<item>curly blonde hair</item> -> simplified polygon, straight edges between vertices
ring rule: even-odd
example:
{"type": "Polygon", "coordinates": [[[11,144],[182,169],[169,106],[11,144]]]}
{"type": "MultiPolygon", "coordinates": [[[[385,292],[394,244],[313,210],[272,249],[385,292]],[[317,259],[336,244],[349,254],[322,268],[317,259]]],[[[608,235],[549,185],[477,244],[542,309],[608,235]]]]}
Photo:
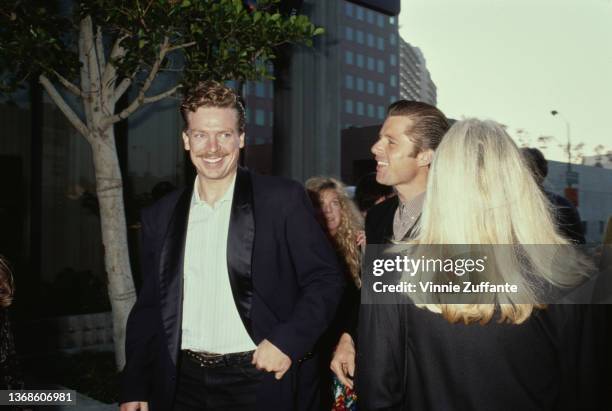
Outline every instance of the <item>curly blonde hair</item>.
{"type": "Polygon", "coordinates": [[[13,298],[15,288],[14,287],[12,272],[6,259],[0,254],[0,308],[5,308],[11,305],[13,298]]]}
{"type": "Polygon", "coordinates": [[[324,225],[326,231],[330,237],[341,260],[353,281],[359,289],[361,285],[360,273],[361,269],[361,253],[357,241],[358,234],[363,228],[363,219],[357,208],[348,195],[344,184],[334,178],[318,176],[308,179],[305,185],[307,190],[316,196],[312,199],[317,202],[316,207],[320,208],[320,201],[322,193],[327,190],[331,190],[336,193],[340,204],[341,216],[341,222],[333,237],[324,225]]]}

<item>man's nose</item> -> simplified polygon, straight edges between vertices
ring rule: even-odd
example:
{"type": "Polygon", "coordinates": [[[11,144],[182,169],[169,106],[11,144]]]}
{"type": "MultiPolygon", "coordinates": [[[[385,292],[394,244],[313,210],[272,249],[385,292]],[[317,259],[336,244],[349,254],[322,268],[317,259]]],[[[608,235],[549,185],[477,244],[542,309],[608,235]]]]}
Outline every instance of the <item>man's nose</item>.
{"type": "Polygon", "coordinates": [[[218,150],[219,146],[217,139],[215,136],[213,136],[209,139],[208,144],[208,151],[212,152],[216,152],[218,150]]]}
{"type": "Polygon", "coordinates": [[[370,151],[371,151],[372,154],[376,155],[381,153],[381,149],[380,140],[379,140],[372,146],[370,151]]]}

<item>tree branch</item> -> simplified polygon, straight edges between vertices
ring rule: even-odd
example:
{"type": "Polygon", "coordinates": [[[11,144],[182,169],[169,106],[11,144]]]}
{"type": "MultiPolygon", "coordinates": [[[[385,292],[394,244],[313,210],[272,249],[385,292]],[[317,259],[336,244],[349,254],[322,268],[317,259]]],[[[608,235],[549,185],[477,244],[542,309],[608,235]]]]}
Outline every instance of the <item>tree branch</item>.
{"type": "Polygon", "coordinates": [[[97,26],[96,37],[96,51],[98,62],[98,63],[100,70],[105,70],[106,66],[106,61],[104,51],[103,36],[101,26],[97,26]]]}
{"type": "Polygon", "coordinates": [[[39,81],[43,86],[53,101],[79,133],[91,143],[93,142],[91,138],[89,129],[69,106],[59,93],[56,88],[45,75],[39,75],[39,81]]]}
{"type": "Polygon", "coordinates": [[[172,46],[168,48],[167,53],[180,49],[187,48],[193,46],[197,44],[195,41],[191,41],[193,42],[189,42],[173,46],[172,46]]]}
{"type": "MultiPolygon", "coordinates": [[[[103,122],[103,129],[125,118],[126,118],[144,104],[147,99],[145,95],[151,86],[160,69],[162,63],[170,47],[169,44],[169,39],[166,35],[162,44],[161,43],[159,54],[150,70],[149,74],[139,92],[137,97],[121,112],[112,116],[105,118],[103,122]]],[[[151,102],[153,101],[146,101],[151,102]]]]}
{"type": "Polygon", "coordinates": [[[90,78],[90,67],[88,63],[88,50],[87,37],[91,35],[91,33],[87,33],[88,26],[82,20],[79,29],[78,47],[79,51],[79,60],[81,64],[80,74],[82,90],[84,94],[82,98],[87,125],[93,123],[93,117],[91,107],[92,106],[91,102],[92,98],[91,94],[92,90],[91,91],[92,84],[90,78]]]}
{"type": "Polygon", "coordinates": [[[132,83],[136,75],[136,71],[131,76],[124,78],[117,86],[114,91],[114,96],[115,102],[119,100],[126,91],[128,90],[132,83]]]}
{"type": "Polygon", "coordinates": [[[122,120],[126,118],[143,105],[153,103],[163,99],[170,96],[176,92],[183,85],[177,85],[166,91],[153,96],[140,98],[140,95],[125,109],[120,113],[109,118],[105,122],[105,127],[109,126],[122,120]]]}
{"type": "Polygon", "coordinates": [[[73,94],[79,97],[83,98],[84,94],[82,90],[77,86],[68,80],[56,71],[54,69],[53,72],[63,86],[69,91],[73,94]]]}

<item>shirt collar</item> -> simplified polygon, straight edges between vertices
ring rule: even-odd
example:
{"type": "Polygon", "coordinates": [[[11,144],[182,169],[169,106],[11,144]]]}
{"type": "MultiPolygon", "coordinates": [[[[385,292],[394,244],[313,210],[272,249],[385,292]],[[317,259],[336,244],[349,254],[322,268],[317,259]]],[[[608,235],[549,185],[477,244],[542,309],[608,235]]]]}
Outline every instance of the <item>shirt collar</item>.
{"type": "Polygon", "coordinates": [[[400,199],[400,206],[399,204],[400,213],[403,217],[404,215],[415,216],[421,213],[424,202],[426,192],[424,191],[411,199],[404,204],[400,199]]]}
{"type": "Polygon", "coordinates": [[[220,199],[212,206],[205,201],[200,198],[198,186],[199,176],[195,178],[192,198],[191,205],[193,206],[200,205],[204,205],[212,208],[216,208],[227,202],[231,202],[232,201],[235,184],[237,173],[236,171],[230,185],[226,191],[220,199]]]}

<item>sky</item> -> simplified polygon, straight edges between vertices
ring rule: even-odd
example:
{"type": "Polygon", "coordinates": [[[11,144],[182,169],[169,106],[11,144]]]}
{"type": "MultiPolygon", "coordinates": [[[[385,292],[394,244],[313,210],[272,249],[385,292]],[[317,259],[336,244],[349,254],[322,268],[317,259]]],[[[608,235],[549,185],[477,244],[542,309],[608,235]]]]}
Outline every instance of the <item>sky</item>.
{"type": "MultiPolygon", "coordinates": [[[[432,78],[437,87],[438,106],[447,116],[457,119],[472,117],[491,119],[507,125],[509,134],[517,140],[520,135],[533,146],[538,146],[537,137],[542,136],[554,136],[560,144],[567,144],[566,121],[569,125],[572,144],[584,142],[583,155],[594,155],[596,145],[605,145],[605,151],[612,150],[612,0],[401,0],[401,12],[399,18],[399,32],[403,39],[423,52],[432,78]],[[559,115],[551,116],[552,109],[558,111],[559,115]]],[[[548,159],[564,161],[568,158],[553,140],[543,152],[548,159]]]]}

